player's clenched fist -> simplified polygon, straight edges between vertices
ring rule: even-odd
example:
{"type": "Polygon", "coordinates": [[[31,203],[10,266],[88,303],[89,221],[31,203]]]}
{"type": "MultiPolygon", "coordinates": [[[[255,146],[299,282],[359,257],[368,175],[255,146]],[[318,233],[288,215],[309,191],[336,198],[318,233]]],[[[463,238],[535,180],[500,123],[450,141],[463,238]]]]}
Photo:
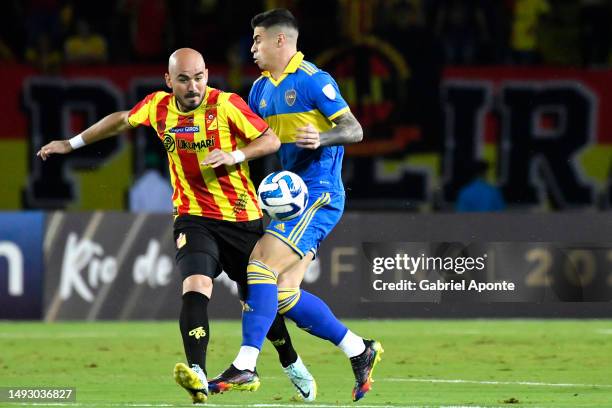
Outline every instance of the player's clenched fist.
{"type": "Polygon", "coordinates": [[[201,165],[206,166],[210,166],[215,169],[221,165],[232,165],[236,163],[235,157],[230,154],[219,149],[216,149],[209,153],[209,154],[201,163],[201,165]]]}
{"type": "Polygon", "coordinates": [[[65,154],[70,152],[73,150],[68,140],[57,140],[51,142],[44,146],[37,152],[37,156],[41,157],[42,160],[46,160],[51,154],[65,154]]]}
{"type": "Polygon", "coordinates": [[[310,122],[307,126],[298,128],[297,129],[298,132],[296,136],[296,145],[299,147],[312,150],[317,149],[320,145],[320,137],[319,132],[310,122]]]}

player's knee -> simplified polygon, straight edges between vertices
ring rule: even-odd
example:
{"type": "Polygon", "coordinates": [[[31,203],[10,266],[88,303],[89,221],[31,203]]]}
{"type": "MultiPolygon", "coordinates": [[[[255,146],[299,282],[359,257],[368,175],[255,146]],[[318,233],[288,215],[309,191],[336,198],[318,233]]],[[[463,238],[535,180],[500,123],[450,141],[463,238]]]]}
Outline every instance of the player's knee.
{"type": "Polygon", "coordinates": [[[299,287],[302,281],[303,274],[296,274],[294,270],[288,270],[283,273],[279,274],[277,280],[277,284],[279,288],[294,288],[299,287]]]}
{"type": "Polygon", "coordinates": [[[309,252],[305,257],[292,264],[284,269],[279,271],[278,279],[277,284],[279,288],[295,288],[300,286],[302,282],[306,272],[313,259],[312,253],[309,252]]]}
{"type": "Polygon", "coordinates": [[[190,291],[202,293],[203,294],[210,298],[212,294],[213,282],[211,278],[207,276],[203,275],[191,275],[183,280],[183,294],[190,291]]]}

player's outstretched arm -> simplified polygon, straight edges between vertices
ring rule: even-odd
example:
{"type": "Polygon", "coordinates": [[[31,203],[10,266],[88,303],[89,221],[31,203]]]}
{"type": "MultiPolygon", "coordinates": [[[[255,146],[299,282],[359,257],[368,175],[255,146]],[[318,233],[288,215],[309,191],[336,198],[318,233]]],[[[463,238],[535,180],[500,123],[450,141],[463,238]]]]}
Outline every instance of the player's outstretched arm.
{"type": "Polygon", "coordinates": [[[231,152],[227,152],[217,149],[212,151],[201,164],[206,166],[207,165],[215,168],[221,165],[233,165],[241,162],[245,160],[251,160],[276,152],[280,147],[280,141],[272,129],[268,128],[263,134],[241,149],[231,152]]]}
{"type": "Polygon", "coordinates": [[[84,131],[80,134],[69,140],[56,140],[49,143],[44,146],[37,152],[37,156],[41,157],[42,160],[46,160],[51,154],[66,154],[84,145],[87,145],[123,132],[131,127],[128,121],[129,111],[119,111],[108,115],[84,131]]]}
{"type": "Polygon", "coordinates": [[[316,149],[320,146],[325,146],[355,143],[360,142],[363,138],[363,131],[361,126],[352,113],[349,111],[342,114],[332,121],[337,125],[328,131],[320,133],[310,124],[305,127],[297,128],[296,146],[307,149],[316,149]]]}

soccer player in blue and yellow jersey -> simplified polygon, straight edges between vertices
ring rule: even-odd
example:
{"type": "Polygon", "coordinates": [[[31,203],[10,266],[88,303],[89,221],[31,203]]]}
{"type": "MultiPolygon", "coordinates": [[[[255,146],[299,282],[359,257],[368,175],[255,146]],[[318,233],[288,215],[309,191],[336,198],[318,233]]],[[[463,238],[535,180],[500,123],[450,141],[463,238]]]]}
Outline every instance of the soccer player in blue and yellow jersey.
{"type": "MultiPolygon", "coordinates": [[[[231,366],[219,376],[209,382],[210,392],[222,392],[229,389],[257,389],[260,381],[255,370],[257,357],[267,330],[278,312],[290,318],[311,334],[330,341],[344,351],[350,359],[356,382],[353,391],[353,400],[360,400],[370,390],[372,370],[383,352],[380,342],[363,339],[352,332],[338,320],[322,300],[300,288],[303,277],[321,242],[338,222],[343,212],[345,196],[341,175],[341,168],[344,151],[343,144],[359,142],[362,138],[362,130],[339,91],[337,84],[331,76],[304,59],[304,55],[297,51],[298,25],[292,14],[286,9],[275,9],[255,16],[251,22],[254,30],[252,51],[255,62],[264,73],[253,85],[249,98],[249,106],[266,121],[281,140],[280,157],[282,168],[299,174],[308,186],[309,194],[308,207],[300,217],[284,222],[272,221],[255,247],[247,270],[248,284],[248,295],[243,314],[243,342],[238,355],[231,366]]],[[[303,396],[308,395],[307,387],[316,390],[313,379],[306,379],[296,387],[303,396]]]]}
{"type": "MultiPolygon", "coordinates": [[[[255,189],[250,179],[247,161],[277,151],[280,143],[268,124],[255,114],[238,95],[221,91],[207,86],[208,73],[202,55],[193,49],[183,48],[171,54],[165,80],[172,93],[161,91],[150,94],[130,110],[112,113],[71,139],[54,141],[42,147],[37,154],[45,161],[51,154],[65,154],[81,147],[141,125],[152,127],[167,151],[174,194],[172,198],[175,209],[174,236],[177,266],[183,277],[182,304],[179,321],[185,352],[189,366],[182,363],[177,364],[174,371],[175,381],[188,391],[194,403],[207,401],[208,389],[205,367],[207,345],[210,338],[207,305],[212,293],[213,281],[223,270],[237,283],[242,300],[246,297],[247,283],[246,271],[250,253],[263,232],[262,214],[257,202],[255,189]]],[[[303,377],[311,377],[294,350],[283,317],[277,316],[267,336],[276,347],[283,367],[294,384],[303,377]]]]}

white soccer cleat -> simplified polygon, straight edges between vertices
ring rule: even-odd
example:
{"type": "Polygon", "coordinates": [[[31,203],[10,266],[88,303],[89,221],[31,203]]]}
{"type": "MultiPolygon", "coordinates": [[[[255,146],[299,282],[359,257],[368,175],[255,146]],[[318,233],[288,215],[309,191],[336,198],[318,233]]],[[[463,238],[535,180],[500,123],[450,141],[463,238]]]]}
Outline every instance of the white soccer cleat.
{"type": "Polygon", "coordinates": [[[283,369],[293,385],[298,392],[296,399],[301,401],[310,402],[316,400],[317,388],[316,382],[313,377],[303,363],[299,355],[296,362],[283,369]]]}

